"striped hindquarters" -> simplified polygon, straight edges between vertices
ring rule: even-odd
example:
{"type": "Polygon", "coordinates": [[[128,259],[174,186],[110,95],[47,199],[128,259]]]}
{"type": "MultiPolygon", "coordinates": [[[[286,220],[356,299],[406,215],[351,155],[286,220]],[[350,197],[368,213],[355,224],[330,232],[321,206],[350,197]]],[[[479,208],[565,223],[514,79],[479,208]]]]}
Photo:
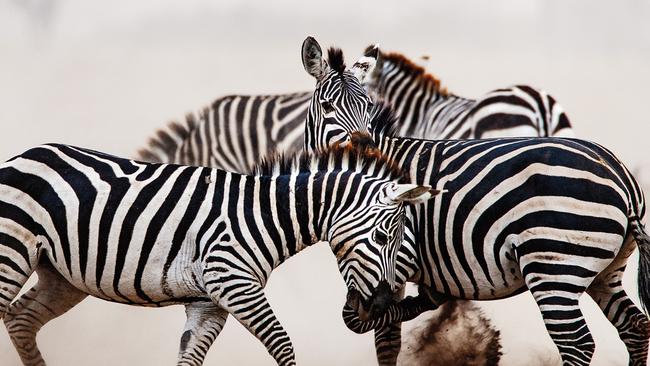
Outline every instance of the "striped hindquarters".
{"type": "Polygon", "coordinates": [[[494,90],[476,102],[459,121],[454,122],[463,125],[455,127],[453,135],[440,136],[444,138],[478,138],[531,136],[538,137],[572,137],[573,133],[570,123],[562,108],[553,97],[544,92],[525,85],[519,85],[508,88],[494,90]]]}

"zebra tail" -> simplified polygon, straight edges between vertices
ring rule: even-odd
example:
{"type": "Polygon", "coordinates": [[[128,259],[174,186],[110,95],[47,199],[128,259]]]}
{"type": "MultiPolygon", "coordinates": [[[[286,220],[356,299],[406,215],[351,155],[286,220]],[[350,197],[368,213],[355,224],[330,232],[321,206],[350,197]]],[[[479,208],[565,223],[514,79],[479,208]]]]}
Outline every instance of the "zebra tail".
{"type": "Polygon", "coordinates": [[[637,218],[631,222],[632,230],[632,234],[637,244],[639,251],[638,285],[638,291],[642,306],[646,313],[647,313],[650,308],[650,237],[646,231],[644,225],[639,221],[641,220],[637,218]]]}

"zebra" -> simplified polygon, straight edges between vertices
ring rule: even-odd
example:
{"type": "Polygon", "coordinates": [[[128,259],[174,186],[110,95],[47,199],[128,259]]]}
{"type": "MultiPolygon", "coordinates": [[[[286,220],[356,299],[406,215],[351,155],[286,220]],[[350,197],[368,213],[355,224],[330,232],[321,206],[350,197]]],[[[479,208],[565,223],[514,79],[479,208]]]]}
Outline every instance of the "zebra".
{"type": "Polygon", "coordinates": [[[196,114],[188,114],[184,122],[172,122],[164,129],[157,131],[156,135],[149,140],[148,146],[138,151],[137,157],[142,160],[153,162],[208,166],[239,172],[251,172],[254,166],[260,163],[262,158],[275,152],[295,153],[301,150],[304,142],[304,121],[312,92],[300,92],[287,94],[269,95],[230,95],[219,98],[208,107],[202,109],[196,114]]]}
{"type": "MultiPolygon", "coordinates": [[[[640,253],[639,290],[644,310],[650,305],[650,240],[642,223],[645,212],[644,196],[637,183],[622,163],[609,151],[594,143],[571,139],[515,139],[431,141],[394,138],[382,141],[379,148],[391,157],[400,156],[410,182],[433,182],[447,191],[434,205],[423,205],[407,215],[415,239],[405,241],[407,253],[416,253],[417,261],[404,262],[405,256],[398,256],[398,267],[408,272],[396,278],[410,277],[413,282],[451,298],[482,300],[499,299],[530,291],[539,307],[547,329],[566,365],[589,365],[595,346],[577,301],[584,291],[591,296],[617,330],[629,353],[631,365],[646,365],[650,322],[645,314],[636,307],[623,288],[622,279],[628,258],[638,245],[640,253]]],[[[437,306],[443,301],[431,301],[437,306]]]]}
{"type": "MultiPolygon", "coordinates": [[[[645,198],[639,186],[624,164],[605,148],[592,142],[566,138],[508,138],[469,140],[424,140],[390,136],[396,125],[388,118],[366,118],[362,112],[356,122],[340,123],[323,109],[319,91],[333,79],[342,80],[318,59],[323,57],[316,52],[303,52],[303,64],[318,65],[322,70],[306,69],[313,76],[323,75],[318,81],[306,123],[305,145],[317,148],[333,143],[373,140],[379,150],[405,170],[409,183],[435,186],[446,192],[440,199],[409,209],[403,254],[395,256],[396,281],[408,280],[449,298],[480,300],[501,299],[529,290],[539,307],[548,332],[566,365],[588,365],[596,348],[579,306],[578,299],[585,291],[593,298],[618,332],[628,351],[632,365],[646,365],[650,325],[647,316],[636,307],[623,288],[622,277],[628,259],[637,245],[641,251],[639,285],[643,308],[650,306],[650,239],[642,222],[645,212],[645,198]]],[[[344,85],[340,81],[336,88],[326,89],[329,94],[343,93],[344,85]]],[[[380,104],[375,115],[391,113],[389,108],[380,104]]],[[[355,105],[366,105],[370,97],[361,95],[355,105]]],[[[358,304],[348,303],[348,311],[354,311],[358,304]]],[[[386,332],[386,321],[377,327],[386,332]]]]}
{"type": "MultiPolygon", "coordinates": [[[[395,52],[383,53],[376,45],[367,47],[362,58],[373,57],[377,65],[371,70],[361,75],[361,83],[375,100],[383,99],[391,103],[399,116],[399,135],[430,139],[532,136],[572,136],[571,124],[560,105],[549,95],[532,87],[522,85],[496,90],[477,100],[456,96],[440,86],[440,81],[404,56],[395,52]]],[[[276,151],[290,153],[298,151],[303,147],[305,120],[313,92],[306,91],[285,94],[269,95],[228,95],[217,99],[208,107],[202,109],[196,114],[188,114],[184,122],[174,122],[150,139],[148,146],[138,151],[138,158],[146,161],[218,167],[229,171],[248,172],[265,156],[276,151]]]]}
{"type": "MultiPolygon", "coordinates": [[[[184,124],[172,123],[168,129],[158,131],[157,136],[151,139],[148,147],[139,151],[139,158],[149,161],[219,167],[230,171],[249,172],[262,156],[273,151],[297,151],[303,146],[305,123],[310,102],[313,96],[312,91],[290,94],[255,96],[228,96],[218,99],[208,108],[203,109],[197,116],[188,115],[184,124]]],[[[408,98],[396,99],[395,88],[389,85],[395,81],[400,82],[401,78],[390,78],[394,73],[403,68],[408,75],[416,74],[413,70],[419,70],[419,78],[413,78],[413,87],[416,93],[427,93],[431,84],[423,81],[435,79],[396,54],[384,54],[376,47],[369,47],[362,58],[353,66],[353,75],[357,76],[361,85],[371,90],[381,86],[379,94],[385,89],[392,102],[402,113],[401,124],[412,126],[406,122],[405,118],[413,119],[413,115],[407,111],[411,103],[408,98]],[[378,70],[391,70],[391,73],[378,72],[378,70]],[[372,68],[373,59],[379,65],[372,68]]],[[[400,344],[398,325],[390,333],[376,332],[376,344],[380,363],[387,365],[395,364],[400,344]]],[[[334,49],[330,51],[332,58],[329,63],[338,67],[342,62],[341,51],[334,49]]],[[[314,39],[310,37],[303,43],[303,47],[315,43],[314,51],[322,54],[320,47],[314,39]]],[[[504,104],[490,105],[483,103],[484,108],[503,108],[504,104]]],[[[372,101],[367,100],[366,109],[372,109],[372,101]]],[[[329,110],[335,106],[326,104],[323,107],[329,110]]],[[[414,129],[412,133],[423,133],[414,129]]],[[[493,128],[491,134],[497,134],[493,128]]],[[[355,90],[359,95],[362,90],[355,90]]],[[[438,137],[426,135],[421,137],[438,137]]],[[[536,135],[541,132],[530,132],[536,135]]]]}
{"type": "Polygon", "coordinates": [[[263,343],[279,365],[295,365],[292,343],[276,317],[262,290],[274,267],[315,242],[328,241],[337,258],[339,269],[346,282],[352,284],[357,306],[368,310],[366,320],[386,304],[368,300],[382,295],[367,291],[376,288],[395,289],[394,270],[382,266],[389,265],[402,238],[406,204],[423,202],[439,192],[427,187],[398,183],[402,172],[376,152],[337,147],[319,153],[271,158],[263,162],[252,176],[203,167],[150,163],[124,159],[95,151],[66,145],[48,144],[32,148],[0,165],[0,314],[24,365],[44,365],[35,336],[43,325],[75,306],[89,295],[112,302],[149,307],[184,304],[187,316],[178,354],[178,365],[199,365],[231,314],[263,343]],[[33,271],[39,275],[37,284],[11,304],[33,271]]]}
{"type": "MultiPolygon", "coordinates": [[[[432,139],[456,139],[502,137],[551,137],[574,137],[570,122],[563,109],[554,98],[544,91],[525,85],[516,85],[491,91],[477,100],[461,97],[451,93],[433,75],[426,73],[425,69],[398,53],[380,53],[374,72],[369,74],[365,81],[370,95],[375,99],[380,99],[391,104],[398,116],[400,122],[397,127],[398,136],[432,139]]],[[[375,52],[373,46],[369,46],[364,53],[371,54],[375,52]]]]}

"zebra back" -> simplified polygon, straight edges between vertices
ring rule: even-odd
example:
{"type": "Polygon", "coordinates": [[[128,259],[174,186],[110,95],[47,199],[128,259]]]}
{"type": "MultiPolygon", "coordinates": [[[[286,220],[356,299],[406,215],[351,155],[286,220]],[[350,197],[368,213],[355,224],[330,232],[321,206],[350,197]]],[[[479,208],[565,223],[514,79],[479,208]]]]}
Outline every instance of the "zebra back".
{"type": "Polygon", "coordinates": [[[275,151],[294,152],[301,148],[304,134],[304,122],[312,92],[271,95],[230,95],[219,98],[196,114],[188,114],[184,123],[171,122],[166,129],[160,130],[150,140],[148,146],[137,153],[139,158],[148,161],[193,165],[209,166],[239,172],[249,172],[262,157],[271,154],[275,151]]]}
{"type": "Polygon", "coordinates": [[[526,85],[519,85],[494,90],[476,100],[458,96],[448,91],[437,78],[401,54],[395,52],[380,55],[381,71],[374,73],[368,82],[369,94],[383,97],[392,105],[399,117],[400,123],[398,134],[402,136],[431,139],[484,138],[491,137],[573,137],[571,126],[568,118],[556,100],[545,92],[526,85]]]}

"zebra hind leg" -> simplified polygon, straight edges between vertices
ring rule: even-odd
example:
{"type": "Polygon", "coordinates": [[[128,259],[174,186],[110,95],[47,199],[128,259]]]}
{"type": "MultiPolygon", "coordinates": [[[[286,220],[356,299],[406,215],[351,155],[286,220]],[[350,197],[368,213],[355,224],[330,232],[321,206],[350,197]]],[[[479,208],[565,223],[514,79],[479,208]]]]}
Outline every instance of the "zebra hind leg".
{"type": "Polygon", "coordinates": [[[187,319],[181,339],[178,360],[178,365],[188,366],[201,365],[209,349],[225,325],[227,318],[227,312],[211,302],[198,302],[186,305],[186,311],[187,319]]]}
{"type": "MultiPolygon", "coordinates": [[[[17,232],[12,226],[0,224],[0,319],[6,318],[5,317],[12,301],[13,301],[34,271],[38,262],[38,249],[34,250],[30,250],[32,246],[23,244],[25,237],[30,233],[17,232]]],[[[31,241],[35,243],[35,239],[31,241]]]]}
{"type": "Polygon", "coordinates": [[[650,323],[648,318],[629,298],[622,285],[622,279],[628,257],[634,251],[635,246],[630,237],[611,265],[598,276],[588,288],[587,292],[599,306],[607,318],[616,328],[629,353],[629,365],[646,365],[648,353],[648,341],[650,337],[650,323]]]}
{"type": "Polygon", "coordinates": [[[594,353],[595,344],[589,330],[579,306],[578,299],[595,276],[589,271],[570,265],[542,263],[534,261],[527,261],[525,256],[520,259],[520,265],[528,288],[531,292],[541,312],[547,330],[558,349],[563,361],[563,365],[589,365],[594,353]]]}
{"type": "Polygon", "coordinates": [[[46,365],[37,346],[36,336],[41,327],[51,320],[65,313],[84,299],[87,295],[71,285],[48,263],[40,263],[36,270],[38,277],[38,282],[10,306],[4,321],[11,339],[24,365],[46,365]]]}

